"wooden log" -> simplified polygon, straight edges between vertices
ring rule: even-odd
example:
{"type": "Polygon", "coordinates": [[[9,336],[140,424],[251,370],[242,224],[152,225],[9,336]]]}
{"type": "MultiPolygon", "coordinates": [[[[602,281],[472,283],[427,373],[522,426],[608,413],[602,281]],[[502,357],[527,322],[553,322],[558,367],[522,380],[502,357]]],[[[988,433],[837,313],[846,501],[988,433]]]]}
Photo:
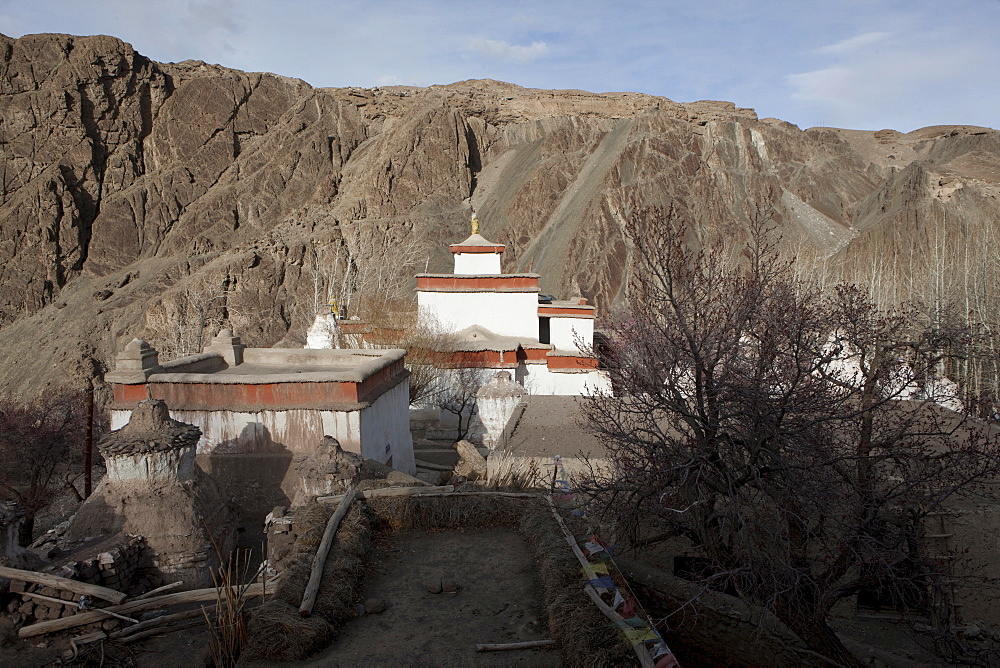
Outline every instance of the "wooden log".
{"type": "Polygon", "coordinates": [[[547,639],[545,640],[527,641],[510,643],[496,644],[476,644],[475,647],[478,652],[515,650],[545,647],[556,647],[556,640],[547,639]]]}
{"type": "Polygon", "coordinates": [[[125,616],[113,611],[103,608],[86,608],[87,611],[92,611],[102,615],[114,618],[134,624],[138,624],[139,620],[125,616]]]}
{"type": "Polygon", "coordinates": [[[182,612],[169,615],[165,615],[139,623],[133,626],[127,627],[114,632],[108,636],[112,639],[117,639],[127,637],[137,633],[142,632],[148,629],[166,625],[177,621],[181,621],[195,617],[203,617],[204,613],[212,614],[217,608],[216,604],[209,606],[205,606],[182,612]]]}
{"type": "Polygon", "coordinates": [[[590,564],[586,557],[580,549],[574,536],[565,523],[563,519],[558,513],[551,494],[547,494],[547,498],[551,511],[563,533],[565,539],[582,565],[587,568],[590,564]]]}
{"type": "Polygon", "coordinates": [[[162,627],[150,628],[145,630],[119,639],[118,642],[125,643],[130,643],[155,635],[162,633],[167,633],[199,627],[204,625],[204,620],[200,620],[171,627],[162,627]]]}
{"type": "MultiPolygon", "coordinates": [[[[404,496],[410,496],[417,493],[446,492],[454,491],[454,486],[450,485],[443,486],[392,487],[368,490],[356,491],[356,498],[361,499],[366,499],[383,497],[404,496]]],[[[328,504],[340,503],[347,494],[317,497],[317,502],[328,504]]]]}
{"type": "Polygon", "coordinates": [[[133,599],[137,601],[146,599],[163,593],[179,587],[183,585],[183,582],[180,581],[172,583],[151,590],[133,599]]]}
{"type": "Polygon", "coordinates": [[[344,496],[334,513],[330,517],[320,544],[314,557],[309,580],[303,596],[299,611],[300,615],[306,617],[311,615],[321,581],[324,568],[335,533],[340,523],[347,513],[349,508],[355,497],[356,491],[352,485],[344,496]]]}
{"type": "MultiPolygon", "coordinates": [[[[185,603],[216,600],[218,593],[215,587],[168,594],[139,601],[133,601],[116,606],[101,609],[102,612],[109,611],[117,613],[135,612],[185,603]]],[[[21,627],[18,632],[19,637],[26,638],[76,627],[91,623],[102,621],[106,616],[93,609],[72,616],[54,620],[49,620],[21,627]]],[[[246,596],[255,597],[263,594],[265,585],[261,583],[255,583],[246,588],[246,596]]],[[[271,585],[273,581],[269,581],[266,585],[271,585]]]]}
{"type": "Polygon", "coordinates": [[[112,589],[49,574],[0,566],[0,577],[34,583],[101,599],[117,604],[121,603],[127,598],[126,594],[112,589]]]}
{"type": "Polygon", "coordinates": [[[512,498],[539,498],[540,495],[536,493],[520,492],[505,492],[482,490],[484,491],[465,491],[443,492],[416,493],[411,496],[418,497],[452,497],[475,496],[486,496],[512,498]]]}

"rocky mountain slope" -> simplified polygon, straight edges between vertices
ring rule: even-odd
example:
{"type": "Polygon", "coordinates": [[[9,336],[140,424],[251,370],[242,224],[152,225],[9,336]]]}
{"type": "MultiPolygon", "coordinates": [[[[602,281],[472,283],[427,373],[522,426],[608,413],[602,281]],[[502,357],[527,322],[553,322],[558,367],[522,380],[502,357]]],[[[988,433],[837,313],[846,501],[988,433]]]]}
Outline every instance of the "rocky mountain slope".
{"type": "Polygon", "coordinates": [[[298,80],[193,62],[153,63],[116,38],[37,35],[15,39],[0,36],[0,150],[3,180],[0,202],[0,384],[5,390],[32,393],[51,383],[79,384],[107,369],[117,349],[136,334],[146,336],[161,350],[180,352],[196,344],[202,324],[226,320],[251,344],[298,343],[317,309],[331,295],[353,307],[373,293],[407,293],[406,278],[419,271],[448,271],[447,244],[464,238],[471,209],[478,211],[485,235],[508,245],[507,269],[541,272],[543,290],[561,296],[583,294],[606,310],[621,297],[630,264],[623,222],[642,206],[676,204],[707,234],[740,239],[750,205],[775,197],[784,241],[828,268],[864,275],[876,261],[904,273],[932,263],[945,235],[954,250],[994,238],[1000,215],[1000,132],[955,125],[901,133],[799,128],[723,101],[682,104],[643,94],[532,90],[494,81],[469,81],[427,88],[318,89],[298,80]]]}

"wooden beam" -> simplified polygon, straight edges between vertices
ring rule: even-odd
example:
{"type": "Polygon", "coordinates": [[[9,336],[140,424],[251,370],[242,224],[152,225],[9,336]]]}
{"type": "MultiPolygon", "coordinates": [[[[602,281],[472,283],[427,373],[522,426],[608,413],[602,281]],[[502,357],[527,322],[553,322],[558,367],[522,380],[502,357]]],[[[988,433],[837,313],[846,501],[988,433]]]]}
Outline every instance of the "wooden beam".
{"type": "Polygon", "coordinates": [[[166,627],[162,626],[147,629],[119,639],[118,642],[125,643],[130,643],[155,635],[162,633],[167,633],[199,627],[205,624],[204,619],[172,627],[168,626],[166,627]]]}
{"type": "Polygon", "coordinates": [[[205,606],[182,612],[169,615],[165,615],[149,620],[121,629],[110,634],[108,638],[115,639],[124,638],[149,629],[188,619],[195,617],[203,617],[204,613],[212,614],[217,608],[216,604],[209,606],[205,606]]]}
{"type": "Polygon", "coordinates": [[[337,529],[341,521],[345,517],[356,494],[353,484],[344,496],[334,513],[330,517],[320,544],[314,557],[310,577],[302,598],[299,610],[300,616],[307,617],[311,615],[322,578],[324,567],[337,529]]]}
{"type": "Polygon", "coordinates": [[[517,650],[544,647],[548,648],[556,646],[556,640],[547,639],[545,640],[528,641],[499,644],[476,644],[475,647],[477,652],[517,650]]]}
{"type": "MultiPolygon", "coordinates": [[[[18,634],[21,639],[77,627],[100,621],[106,618],[105,612],[124,613],[135,612],[185,603],[205,601],[214,601],[219,594],[218,590],[214,587],[203,589],[179,592],[104,608],[99,612],[93,609],[68,617],[40,622],[19,628],[18,634]]],[[[246,588],[246,597],[255,597],[264,594],[265,584],[255,583],[246,588]]],[[[269,587],[273,582],[267,582],[269,587]]]]}
{"type": "Polygon", "coordinates": [[[168,591],[179,587],[183,585],[183,581],[177,581],[151,590],[137,597],[132,600],[142,600],[156,596],[168,591]]]}
{"type": "MultiPolygon", "coordinates": [[[[442,492],[450,492],[454,491],[454,486],[447,485],[445,486],[426,486],[404,487],[391,487],[367,490],[356,491],[356,498],[361,499],[366,499],[383,497],[404,496],[410,496],[417,493],[442,492]]],[[[346,495],[341,495],[325,496],[317,497],[317,502],[328,504],[340,503],[346,495]]]]}
{"type": "Polygon", "coordinates": [[[117,604],[121,603],[127,598],[126,594],[112,589],[49,574],[0,566],[0,577],[38,584],[83,595],[94,597],[117,604]]]}

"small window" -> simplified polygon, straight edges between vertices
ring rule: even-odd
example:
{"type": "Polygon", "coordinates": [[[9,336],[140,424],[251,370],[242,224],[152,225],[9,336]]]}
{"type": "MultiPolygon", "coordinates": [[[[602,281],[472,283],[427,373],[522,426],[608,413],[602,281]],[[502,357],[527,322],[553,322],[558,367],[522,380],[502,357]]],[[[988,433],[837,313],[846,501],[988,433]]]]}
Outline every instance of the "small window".
{"type": "Polygon", "coordinates": [[[546,344],[550,344],[550,317],[539,317],[539,342],[546,344]]]}

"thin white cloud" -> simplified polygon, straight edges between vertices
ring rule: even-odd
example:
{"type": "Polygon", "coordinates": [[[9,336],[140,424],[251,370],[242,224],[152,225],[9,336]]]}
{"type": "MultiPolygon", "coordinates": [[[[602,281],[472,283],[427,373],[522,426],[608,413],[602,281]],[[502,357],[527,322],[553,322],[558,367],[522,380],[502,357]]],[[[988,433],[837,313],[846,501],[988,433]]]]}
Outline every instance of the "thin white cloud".
{"type": "Polygon", "coordinates": [[[404,81],[399,77],[392,74],[381,74],[376,79],[376,84],[379,86],[392,86],[401,85],[404,81]]]}
{"type": "Polygon", "coordinates": [[[943,121],[931,119],[951,119],[956,123],[966,122],[971,106],[968,102],[978,83],[984,88],[990,85],[982,76],[990,60],[1000,54],[1000,48],[956,31],[932,30],[915,30],[904,33],[865,33],[810,52],[821,55],[819,68],[785,75],[791,101],[799,102],[815,121],[843,127],[856,127],[860,124],[905,129],[943,121]],[[928,119],[915,121],[914,110],[928,119]],[[860,123],[857,119],[883,119],[860,123]]]}
{"type": "Polygon", "coordinates": [[[857,87],[857,75],[855,71],[846,67],[837,66],[796,74],[788,75],[787,80],[794,90],[790,96],[794,99],[810,102],[845,102],[853,98],[857,87]]]}
{"type": "Polygon", "coordinates": [[[892,37],[892,33],[875,31],[863,33],[820,48],[816,49],[814,53],[823,54],[848,55],[856,53],[874,45],[885,42],[888,38],[892,37]]]}
{"type": "Polygon", "coordinates": [[[503,40],[476,38],[469,38],[467,48],[491,59],[513,62],[524,64],[532,62],[548,54],[548,46],[545,42],[537,41],[527,46],[511,44],[503,40]]]}

